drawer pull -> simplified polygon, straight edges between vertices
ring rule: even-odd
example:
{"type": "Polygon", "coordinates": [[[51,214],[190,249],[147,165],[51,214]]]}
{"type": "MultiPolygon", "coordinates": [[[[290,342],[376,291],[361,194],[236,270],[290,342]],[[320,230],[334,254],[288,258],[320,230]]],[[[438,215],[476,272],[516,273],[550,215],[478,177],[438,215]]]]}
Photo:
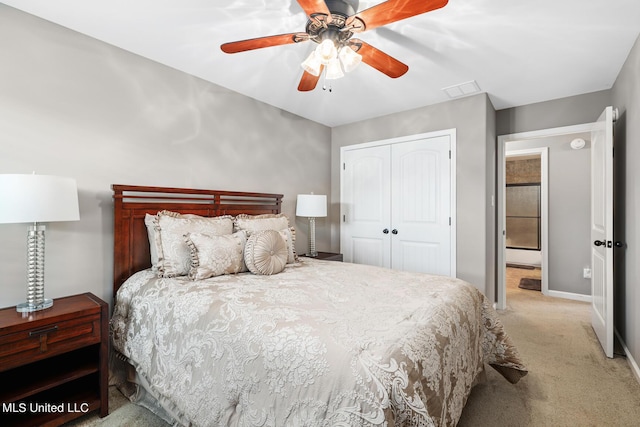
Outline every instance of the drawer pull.
{"type": "Polygon", "coordinates": [[[48,350],[47,343],[47,339],[48,333],[54,332],[58,330],[58,325],[38,330],[30,331],[29,334],[30,337],[39,336],[40,352],[43,353],[48,350]]]}
{"type": "Polygon", "coordinates": [[[34,330],[29,332],[29,336],[31,337],[39,335],[45,335],[49,333],[54,332],[58,330],[58,325],[51,327],[38,330],[34,330]]]}

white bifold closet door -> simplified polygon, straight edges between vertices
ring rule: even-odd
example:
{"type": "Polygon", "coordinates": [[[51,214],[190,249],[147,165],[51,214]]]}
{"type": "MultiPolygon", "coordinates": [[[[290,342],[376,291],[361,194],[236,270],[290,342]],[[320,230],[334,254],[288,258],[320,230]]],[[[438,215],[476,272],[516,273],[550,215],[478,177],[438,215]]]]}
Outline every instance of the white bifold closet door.
{"type": "Polygon", "coordinates": [[[382,145],[348,148],[343,149],[342,182],[342,196],[341,249],[345,262],[350,262],[374,265],[401,270],[446,275],[452,275],[451,178],[451,139],[449,135],[444,135],[382,145]]]}

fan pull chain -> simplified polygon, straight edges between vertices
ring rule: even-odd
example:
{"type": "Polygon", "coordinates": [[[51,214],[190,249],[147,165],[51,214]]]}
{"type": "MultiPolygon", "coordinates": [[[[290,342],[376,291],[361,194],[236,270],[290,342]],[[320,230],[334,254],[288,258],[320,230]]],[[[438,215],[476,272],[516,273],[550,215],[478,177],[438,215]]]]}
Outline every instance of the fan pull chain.
{"type": "Polygon", "coordinates": [[[327,88],[326,79],[326,69],[323,73],[323,87],[322,87],[325,92],[328,88],[328,90],[331,94],[332,91],[332,88],[330,82],[328,87],[327,88]]]}

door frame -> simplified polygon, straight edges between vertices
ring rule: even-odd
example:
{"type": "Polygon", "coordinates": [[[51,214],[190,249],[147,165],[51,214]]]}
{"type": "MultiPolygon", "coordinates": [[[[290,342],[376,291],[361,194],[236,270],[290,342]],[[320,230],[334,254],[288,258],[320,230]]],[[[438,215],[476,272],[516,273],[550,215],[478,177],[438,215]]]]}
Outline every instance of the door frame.
{"type": "MultiPolygon", "coordinates": [[[[502,310],[506,309],[507,305],[506,296],[506,261],[505,218],[506,214],[505,203],[505,184],[506,180],[505,176],[506,146],[508,142],[522,141],[527,140],[589,132],[593,129],[593,122],[583,124],[516,133],[498,136],[497,159],[497,201],[497,213],[496,217],[497,221],[497,245],[496,249],[497,253],[496,261],[497,277],[497,294],[496,308],[502,310]]],[[[548,268],[548,258],[544,258],[548,255],[548,248],[545,248],[543,242],[542,254],[543,260],[542,273],[543,287],[546,286],[546,292],[549,293],[548,286],[548,268]]],[[[592,298],[586,297],[580,301],[588,302],[592,298]]],[[[548,239],[548,234],[546,237],[543,232],[542,239],[548,239]]],[[[571,295],[572,300],[577,298],[573,295],[571,295]]]]}
{"type": "MultiPolygon", "coordinates": [[[[457,219],[457,207],[456,160],[457,156],[456,151],[456,128],[442,130],[404,136],[344,146],[340,148],[340,169],[344,163],[344,152],[350,150],[367,148],[384,145],[388,145],[424,139],[434,138],[444,136],[449,136],[450,144],[450,213],[451,217],[450,240],[450,265],[451,277],[457,277],[457,262],[456,258],[457,252],[457,219]]],[[[344,215],[342,199],[343,187],[342,173],[341,171],[340,188],[341,199],[340,208],[340,221],[341,233],[340,244],[342,248],[342,227],[344,215]]]]}
{"type": "MultiPolygon", "coordinates": [[[[543,295],[549,294],[548,285],[548,226],[549,222],[548,211],[548,175],[548,155],[549,147],[538,147],[529,149],[511,150],[505,150],[505,162],[507,157],[529,155],[539,155],[541,160],[540,175],[541,179],[540,188],[540,202],[541,224],[540,236],[541,250],[541,291],[543,295]]],[[[506,203],[504,201],[501,205],[502,211],[503,224],[506,223],[506,203]]],[[[502,196],[503,202],[506,197],[504,193],[506,192],[506,178],[501,188],[502,196]]],[[[503,249],[504,263],[506,268],[506,242],[502,241],[504,245],[503,249]]],[[[504,227],[503,240],[506,238],[506,226],[504,227]]],[[[504,295],[506,306],[506,291],[504,295]]]]}

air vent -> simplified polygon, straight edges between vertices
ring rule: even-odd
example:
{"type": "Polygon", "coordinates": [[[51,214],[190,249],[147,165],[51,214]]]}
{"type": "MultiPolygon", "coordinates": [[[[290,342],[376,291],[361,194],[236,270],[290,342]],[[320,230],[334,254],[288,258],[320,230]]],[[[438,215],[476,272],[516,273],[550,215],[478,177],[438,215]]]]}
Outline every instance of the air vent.
{"type": "Polygon", "coordinates": [[[443,88],[442,90],[451,98],[457,98],[474,94],[480,92],[480,89],[476,81],[472,80],[464,83],[443,88]]]}

